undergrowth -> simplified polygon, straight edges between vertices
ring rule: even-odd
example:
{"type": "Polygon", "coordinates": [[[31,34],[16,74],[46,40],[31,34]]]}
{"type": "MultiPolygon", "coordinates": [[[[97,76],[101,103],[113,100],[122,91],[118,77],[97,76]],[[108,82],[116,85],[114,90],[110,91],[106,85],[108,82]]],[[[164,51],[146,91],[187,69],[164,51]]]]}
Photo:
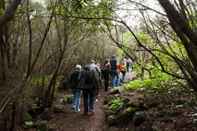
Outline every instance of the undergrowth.
{"type": "Polygon", "coordinates": [[[177,82],[174,81],[177,81],[170,76],[164,73],[160,73],[156,72],[158,73],[153,77],[151,78],[147,78],[143,80],[139,79],[134,80],[124,85],[124,89],[127,90],[133,90],[141,88],[152,89],[156,89],[167,88],[171,86],[177,82]]]}
{"type": "Polygon", "coordinates": [[[110,103],[109,109],[113,111],[116,111],[123,107],[124,103],[122,99],[119,97],[115,97],[117,98],[112,99],[110,103]]]}

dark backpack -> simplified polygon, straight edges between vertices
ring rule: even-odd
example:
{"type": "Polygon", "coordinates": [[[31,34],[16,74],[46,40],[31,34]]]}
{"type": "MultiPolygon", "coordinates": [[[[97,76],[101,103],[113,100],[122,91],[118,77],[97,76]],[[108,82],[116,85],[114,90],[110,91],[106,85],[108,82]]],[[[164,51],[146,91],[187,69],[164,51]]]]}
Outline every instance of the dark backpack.
{"type": "Polygon", "coordinates": [[[86,70],[82,73],[81,78],[79,84],[79,86],[78,87],[83,90],[87,90],[85,89],[91,90],[96,89],[98,86],[99,82],[97,77],[99,77],[99,73],[98,75],[95,70],[86,70]]]}
{"type": "Polygon", "coordinates": [[[116,70],[117,68],[117,60],[116,59],[112,59],[111,61],[110,59],[111,70],[116,70]]]}

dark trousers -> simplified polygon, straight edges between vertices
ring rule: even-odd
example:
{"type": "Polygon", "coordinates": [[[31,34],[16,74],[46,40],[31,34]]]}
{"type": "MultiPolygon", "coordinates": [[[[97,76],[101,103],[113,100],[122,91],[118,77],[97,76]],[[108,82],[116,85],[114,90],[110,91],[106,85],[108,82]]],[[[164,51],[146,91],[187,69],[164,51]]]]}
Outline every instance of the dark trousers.
{"type": "Polygon", "coordinates": [[[89,112],[93,112],[94,110],[94,106],[96,98],[96,93],[92,91],[86,90],[83,91],[84,103],[84,113],[89,112]]]}
{"type": "Polygon", "coordinates": [[[111,72],[112,82],[112,86],[113,88],[119,86],[120,82],[119,84],[119,76],[117,71],[116,70],[112,70],[111,72]]]}
{"type": "Polygon", "coordinates": [[[122,75],[123,75],[121,81],[121,83],[123,83],[125,78],[126,72],[127,71],[121,71],[122,75]]]}
{"type": "Polygon", "coordinates": [[[104,81],[105,91],[108,91],[109,83],[109,75],[105,77],[104,76],[104,81]]]}
{"type": "Polygon", "coordinates": [[[103,70],[102,74],[104,81],[104,85],[105,91],[108,91],[109,83],[110,75],[110,71],[108,70],[103,70]]]}

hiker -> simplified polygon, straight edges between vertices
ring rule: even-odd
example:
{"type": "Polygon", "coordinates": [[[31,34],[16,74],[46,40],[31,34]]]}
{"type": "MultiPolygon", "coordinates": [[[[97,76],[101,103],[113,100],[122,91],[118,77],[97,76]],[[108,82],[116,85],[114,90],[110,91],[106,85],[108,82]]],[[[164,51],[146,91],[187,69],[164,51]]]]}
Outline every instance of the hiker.
{"type": "Polygon", "coordinates": [[[105,91],[108,91],[109,84],[110,72],[110,63],[108,59],[106,59],[103,66],[102,70],[102,74],[104,81],[104,85],[105,91]]]}
{"type": "Polygon", "coordinates": [[[122,61],[126,67],[127,59],[125,56],[122,61]]]}
{"type": "Polygon", "coordinates": [[[133,71],[132,70],[132,63],[133,63],[131,59],[129,58],[127,58],[126,63],[127,72],[133,71]]]}
{"type": "Polygon", "coordinates": [[[124,62],[125,61],[121,61],[121,63],[120,63],[118,68],[119,68],[120,71],[122,76],[121,75],[120,82],[123,83],[124,81],[124,80],[126,72],[126,66],[124,62]]]}
{"type": "Polygon", "coordinates": [[[96,73],[98,76],[99,83],[99,87],[102,87],[102,75],[100,65],[100,63],[96,63],[95,60],[91,60],[91,62],[89,66],[90,68],[90,70],[94,70],[98,73],[96,73]]]}
{"type": "Polygon", "coordinates": [[[98,63],[96,64],[95,60],[91,60],[91,64],[89,65],[90,69],[90,70],[94,70],[94,68],[97,72],[101,73],[100,64],[98,63]]]}
{"type": "Polygon", "coordinates": [[[70,77],[70,85],[72,86],[70,86],[72,90],[73,96],[72,109],[76,112],[80,112],[80,105],[81,89],[79,87],[79,82],[81,78],[82,69],[81,65],[76,65],[76,66],[70,77]]]}
{"type": "Polygon", "coordinates": [[[119,75],[118,77],[117,66],[117,61],[115,56],[114,54],[111,58],[110,62],[111,70],[110,68],[111,72],[112,82],[112,87],[114,87],[118,86],[119,82],[118,84],[119,75]]]}
{"type": "Polygon", "coordinates": [[[86,65],[84,68],[80,81],[80,85],[79,83],[81,90],[82,88],[83,93],[84,105],[84,115],[93,115],[94,113],[94,105],[96,100],[97,94],[98,96],[99,84],[99,78],[98,78],[99,76],[97,70],[96,72],[96,67],[94,68],[89,65],[86,65]]]}

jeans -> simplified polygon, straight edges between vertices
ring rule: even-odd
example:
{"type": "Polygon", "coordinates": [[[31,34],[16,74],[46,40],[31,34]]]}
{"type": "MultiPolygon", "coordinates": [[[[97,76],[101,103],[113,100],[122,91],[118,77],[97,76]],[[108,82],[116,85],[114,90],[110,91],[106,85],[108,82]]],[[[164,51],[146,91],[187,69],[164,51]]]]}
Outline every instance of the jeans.
{"type": "Polygon", "coordinates": [[[96,98],[96,93],[92,91],[86,90],[83,91],[84,103],[84,110],[85,114],[87,112],[94,112],[94,106],[96,98]]]}
{"type": "Polygon", "coordinates": [[[120,80],[117,72],[116,71],[112,71],[112,75],[111,73],[112,77],[112,87],[116,87],[119,86],[120,82],[120,80]]]}
{"type": "Polygon", "coordinates": [[[74,111],[78,112],[79,110],[80,112],[80,104],[81,90],[79,89],[74,89],[73,91],[73,95],[74,95],[72,107],[73,107],[74,111]]]}

